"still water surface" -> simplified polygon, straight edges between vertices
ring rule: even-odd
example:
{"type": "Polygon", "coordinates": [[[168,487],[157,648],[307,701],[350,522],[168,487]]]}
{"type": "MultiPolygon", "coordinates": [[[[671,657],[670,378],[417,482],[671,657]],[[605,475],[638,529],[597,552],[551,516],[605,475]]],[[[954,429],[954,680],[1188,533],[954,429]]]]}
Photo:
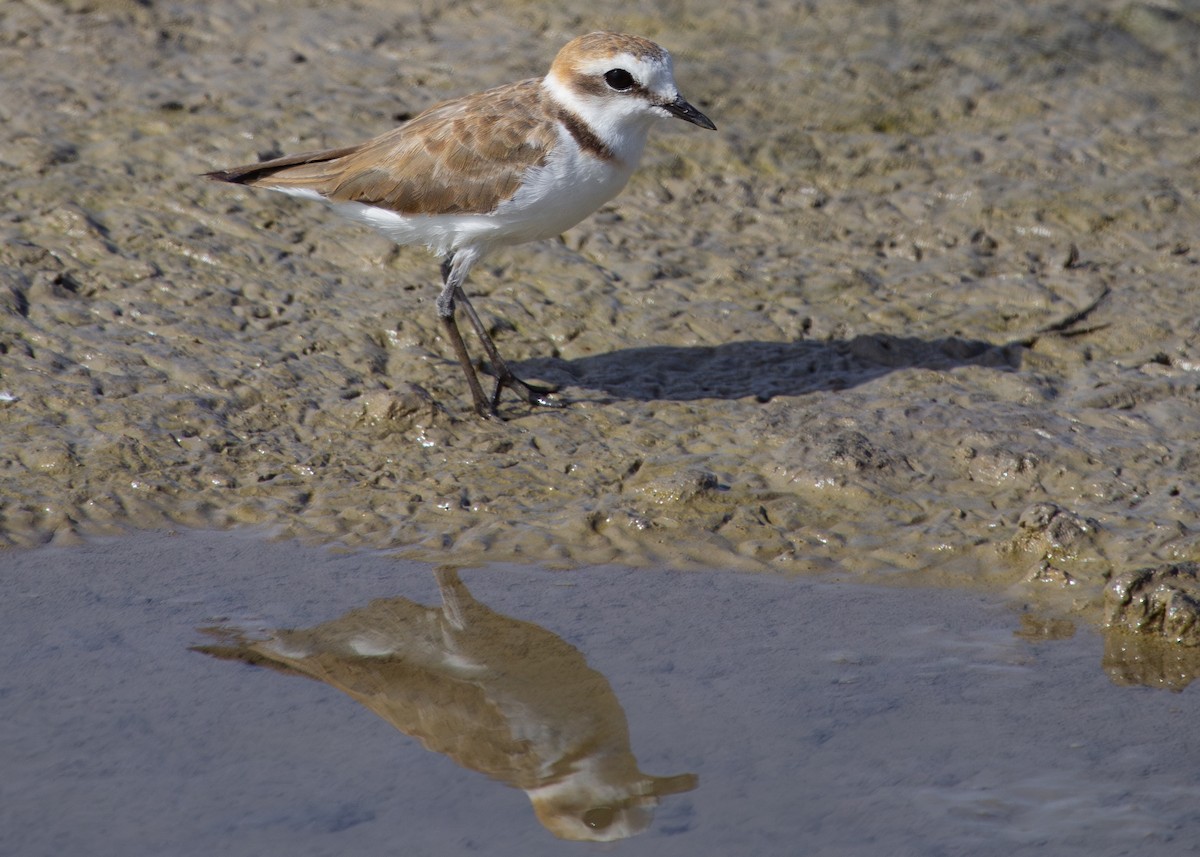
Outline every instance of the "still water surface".
{"type": "Polygon", "coordinates": [[[520,854],[604,853],[672,855],[813,854],[1189,854],[1200,841],[1200,751],[1194,734],[1200,703],[1195,686],[1178,693],[1116,685],[1101,667],[1102,639],[1084,627],[1064,639],[1034,642],[1015,633],[1038,625],[995,596],[943,590],[897,589],[749,574],[593,568],[561,573],[513,566],[449,571],[369,553],[337,554],[241,533],[182,532],[96,541],[85,546],[0,554],[0,853],[25,855],[520,854]],[[613,841],[600,847],[562,841],[589,836],[613,841]]]}

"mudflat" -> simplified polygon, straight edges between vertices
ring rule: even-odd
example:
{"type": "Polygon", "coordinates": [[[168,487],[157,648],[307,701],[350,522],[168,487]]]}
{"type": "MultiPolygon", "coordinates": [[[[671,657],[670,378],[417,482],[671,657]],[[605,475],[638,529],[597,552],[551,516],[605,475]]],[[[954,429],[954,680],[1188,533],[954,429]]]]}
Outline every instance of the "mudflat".
{"type": "Polygon", "coordinates": [[[651,10],[600,1],[583,13],[532,5],[365,2],[352,4],[9,2],[0,13],[0,431],[0,541],[18,549],[131,527],[255,525],[318,542],[393,549],[430,561],[513,560],[564,566],[597,563],[834,572],[867,579],[1000,587],[1096,619],[1105,581],[1140,567],[1198,558],[1200,332],[1195,99],[1200,20],[1194,9],[1131,3],[679,3],[651,10]],[[562,239],[498,252],[475,271],[469,289],[499,345],[521,375],[559,385],[571,406],[552,411],[505,401],[503,421],[477,421],[436,318],[437,263],[419,248],[402,249],[309,203],[207,183],[200,173],[273,155],[351,143],[381,132],[439,100],[542,72],[568,38],[600,27],[637,32],[671,49],[682,90],[721,130],[697,135],[664,123],[626,192],[562,239]]]}

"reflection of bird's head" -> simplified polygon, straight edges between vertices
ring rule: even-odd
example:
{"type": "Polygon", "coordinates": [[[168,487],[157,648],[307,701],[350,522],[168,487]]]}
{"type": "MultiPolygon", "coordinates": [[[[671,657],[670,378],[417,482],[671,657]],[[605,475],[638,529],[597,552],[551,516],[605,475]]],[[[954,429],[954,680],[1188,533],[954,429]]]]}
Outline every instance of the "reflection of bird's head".
{"type": "Polygon", "coordinates": [[[595,771],[582,770],[561,781],[527,791],[539,822],[559,838],[578,841],[613,841],[637,835],[649,827],[660,797],[692,790],[698,785],[698,779],[693,773],[667,777],[651,777],[639,774],[634,781],[626,783],[598,781],[595,771]]]}

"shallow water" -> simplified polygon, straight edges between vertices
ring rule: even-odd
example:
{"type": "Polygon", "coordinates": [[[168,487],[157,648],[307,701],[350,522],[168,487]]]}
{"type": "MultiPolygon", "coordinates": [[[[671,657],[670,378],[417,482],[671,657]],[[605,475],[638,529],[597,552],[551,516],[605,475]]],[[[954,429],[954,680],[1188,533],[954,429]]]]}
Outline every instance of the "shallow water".
{"type": "Polygon", "coordinates": [[[596,567],[555,573],[516,566],[440,573],[457,609],[444,609],[433,567],[376,554],[338,554],[238,533],[157,533],[5,555],[0,587],[0,852],[23,855],[164,853],[177,854],[560,854],[566,846],[540,824],[525,793],[533,771],[609,770],[611,788],[636,781],[632,770],[667,778],[664,796],[605,853],[668,854],[1188,854],[1200,843],[1200,758],[1193,735],[1198,709],[1195,687],[1176,694],[1114,684],[1101,667],[1102,640],[1086,628],[1057,640],[1030,640],[1036,620],[991,597],[961,591],[890,588],[754,574],[596,567]],[[254,640],[250,659],[320,674],[320,682],[238,662],[231,634],[254,640]]]}
{"type": "Polygon", "coordinates": [[[417,558],[818,570],[1006,587],[1094,621],[1104,580],[1135,567],[1196,558],[1200,422],[1195,83],[1200,26],[1195,9],[1112,2],[674,4],[651,11],[601,1],[584,14],[522,4],[278,6],[246,2],[7,4],[0,14],[0,168],[7,194],[0,220],[0,541],[25,547],[133,526],[260,524],[317,541],[406,549],[417,558]],[[656,37],[673,49],[683,92],[718,121],[719,134],[675,124],[654,135],[642,169],[622,196],[564,238],[496,253],[472,277],[476,303],[519,372],[560,384],[571,408],[533,413],[510,401],[503,424],[476,422],[432,309],[436,264],[420,249],[402,250],[311,205],[200,181],[197,174],[267,154],[344,143],[371,135],[441,98],[539,72],[569,36],[603,24],[656,37]]]}

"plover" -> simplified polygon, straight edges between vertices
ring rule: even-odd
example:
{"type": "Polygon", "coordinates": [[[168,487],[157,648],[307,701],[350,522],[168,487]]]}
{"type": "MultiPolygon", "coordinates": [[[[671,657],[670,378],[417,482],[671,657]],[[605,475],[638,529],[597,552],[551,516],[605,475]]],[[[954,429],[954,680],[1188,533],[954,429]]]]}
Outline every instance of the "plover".
{"type": "Polygon", "coordinates": [[[278,191],[327,203],[338,213],[371,226],[400,245],[423,244],[441,257],[442,288],[435,306],[467,381],[476,411],[483,417],[495,416],[502,389],[511,388],[531,404],[558,406],[553,389],[527,384],[510,371],[462,288],[471,267],[491,248],[553,237],[574,226],[620,192],[640,160],[649,129],[657,119],[675,117],[712,131],[716,125],[681,96],[674,79],[670,53],[652,41],[626,33],[596,32],[574,38],[559,51],[545,77],[516,82],[435,105],[399,127],[359,145],[287,156],[207,174],[208,178],[278,191]],[[481,341],[497,384],[491,396],[485,396],[455,319],[456,305],[461,306],[481,341]]]}

